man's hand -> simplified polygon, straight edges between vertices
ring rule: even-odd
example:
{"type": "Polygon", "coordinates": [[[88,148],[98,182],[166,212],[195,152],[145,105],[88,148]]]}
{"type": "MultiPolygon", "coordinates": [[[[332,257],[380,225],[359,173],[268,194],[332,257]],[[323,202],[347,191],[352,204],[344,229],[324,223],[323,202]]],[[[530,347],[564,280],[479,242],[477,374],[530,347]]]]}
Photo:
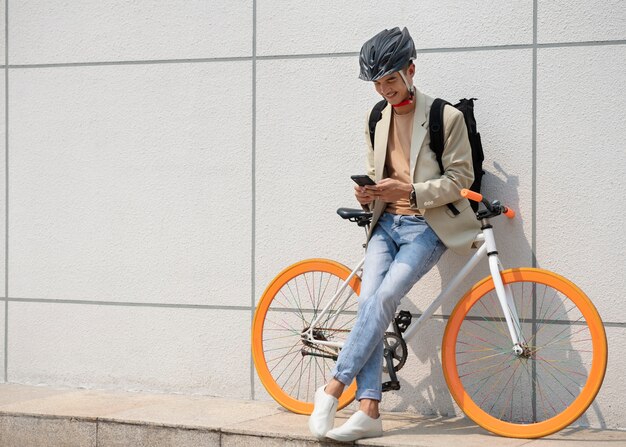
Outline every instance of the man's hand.
{"type": "Polygon", "coordinates": [[[355,185],[355,195],[357,200],[362,206],[369,205],[376,198],[368,192],[367,191],[364,186],[355,185]]]}
{"type": "Polygon", "coordinates": [[[403,183],[397,180],[389,178],[384,178],[372,186],[365,186],[366,194],[376,199],[380,199],[386,202],[395,202],[401,199],[408,199],[412,190],[412,185],[409,183],[403,183]]]}

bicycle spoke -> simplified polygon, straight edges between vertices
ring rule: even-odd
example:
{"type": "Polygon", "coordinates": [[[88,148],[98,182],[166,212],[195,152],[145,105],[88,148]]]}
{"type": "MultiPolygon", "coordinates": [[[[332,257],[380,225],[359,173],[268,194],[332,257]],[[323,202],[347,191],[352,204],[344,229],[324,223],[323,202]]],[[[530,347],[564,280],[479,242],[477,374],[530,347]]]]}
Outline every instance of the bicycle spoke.
{"type": "MultiPolygon", "coordinates": [[[[500,336],[502,335],[506,337],[504,338],[508,338],[509,336],[509,334],[502,331],[497,331],[499,332],[494,331],[479,324],[476,321],[472,320],[468,320],[469,323],[472,323],[479,327],[496,335],[500,336]]],[[[485,319],[484,321],[489,321],[485,319]]]]}
{"type": "MultiPolygon", "coordinates": [[[[294,278],[294,283],[295,281],[294,287],[296,290],[296,294],[294,295],[290,285],[289,283],[286,284],[287,288],[294,298],[294,303],[297,298],[297,303],[296,308],[300,313],[301,321],[302,319],[303,324],[307,322],[306,321],[302,312],[302,306],[300,298],[299,293],[297,282],[297,278],[298,277],[294,278]]],[[[281,294],[282,292],[284,297],[285,296],[284,294],[281,288],[281,294]]]]}
{"type": "Polygon", "coordinates": [[[269,371],[273,371],[273,369],[283,360],[289,355],[295,353],[293,352],[299,351],[299,346],[300,342],[296,341],[291,347],[288,352],[281,356],[278,356],[268,360],[266,358],[266,363],[271,363],[278,360],[279,362],[269,371]]]}
{"type": "Polygon", "coordinates": [[[494,401],[494,403],[491,408],[490,411],[491,412],[496,404],[499,400],[503,392],[505,391],[506,387],[514,376],[516,371],[519,367],[519,362],[515,367],[509,378],[502,388],[498,396],[494,401]]]}
{"type": "MultiPolygon", "coordinates": [[[[326,316],[326,318],[322,325],[326,326],[330,320],[330,319],[334,317],[338,309],[341,308],[341,304],[335,309],[330,309],[326,316]]],[[[347,297],[342,299],[338,299],[338,303],[343,303],[352,299],[354,292],[351,288],[347,289],[350,291],[347,297]]],[[[343,308],[342,312],[346,313],[347,312],[351,312],[351,309],[356,305],[356,300],[352,300],[355,302],[348,305],[343,308]]]]}
{"type": "Polygon", "coordinates": [[[484,361],[491,358],[498,356],[508,354],[505,352],[500,352],[495,354],[494,354],[477,358],[476,358],[472,360],[456,364],[458,365],[456,366],[462,366],[480,361],[484,361]]]}
{"type": "MultiPolygon", "coordinates": [[[[558,339],[554,338],[557,337],[570,328],[566,327],[566,328],[562,330],[559,333],[552,337],[553,341],[534,351],[532,352],[536,352],[539,350],[556,343],[565,339],[569,334],[564,334],[566,335],[558,339]]],[[[582,327],[577,331],[573,334],[576,334],[588,329],[587,327],[582,327]]],[[[583,318],[583,316],[581,316],[577,321],[583,318]]]]}
{"type": "Polygon", "coordinates": [[[315,306],[314,299],[312,298],[314,295],[314,291],[312,290],[306,275],[305,273],[302,277],[306,285],[306,290],[308,293],[308,297],[311,302],[313,306],[313,310],[314,314],[313,313],[313,318],[314,320],[317,315],[317,310],[315,306]]]}
{"type": "Polygon", "coordinates": [[[312,363],[313,357],[309,356],[309,363],[307,368],[308,370],[307,389],[307,399],[310,394],[309,391],[310,391],[311,377],[312,363]]]}
{"type": "Polygon", "coordinates": [[[289,326],[287,322],[283,321],[283,324],[276,323],[275,321],[266,318],[266,322],[268,322],[277,326],[281,328],[281,330],[287,331],[292,333],[298,335],[300,334],[300,330],[293,327],[289,326]]]}
{"type": "MultiPolygon", "coordinates": [[[[497,364],[488,366],[471,371],[461,375],[458,377],[463,378],[477,373],[480,372],[486,371],[490,369],[495,368],[509,361],[509,358],[505,358],[503,361],[497,364]]],[[[504,368],[494,372],[489,373],[494,375],[501,371],[502,371],[507,368],[506,367],[504,368]]]]}
{"type": "MultiPolygon", "coordinates": [[[[322,291],[323,274],[320,273],[320,278],[318,286],[317,302],[317,306],[320,310],[322,308],[321,303],[324,296],[325,287],[322,291]]],[[[329,275],[328,281],[330,280],[330,276],[329,275]]]]}
{"type": "MultiPolygon", "coordinates": [[[[296,383],[298,385],[296,398],[299,398],[300,394],[300,387],[302,380],[301,381],[304,363],[304,357],[300,363],[300,375],[299,373],[300,381],[299,379],[296,383]]],[[[295,389],[295,383],[291,390],[289,394],[293,394],[293,390],[295,389]]]]}
{"type": "Polygon", "coordinates": [[[467,329],[463,331],[464,334],[468,334],[470,337],[475,339],[481,342],[487,343],[489,345],[502,350],[503,350],[507,349],[503,347],[495,344],[489,341],[488,341],[484,338],[474,334],[468,330],[467,329]]]}
{"type": "MultiPolygon", "coordinates": [[[[548,418],[547,408],[546,407],[546,403],[552,407],[554,414],[556,411],[552,405],[547,399],[543,391],[543,388],[537,379],[533,376],[532,371],[527,370],[529,369],[526,363],[526,369],[529,376],[531,380],[535,387],[539,392],[543,409],[544,419],[548,418]]],[[[536,418],[534,418],[533,422],[536,422],[536,418]]],[[[533,362],[534,365],[537,362],[533,362]]]]}
{"type": "MultiPolygon", "coordinates": [[[[576,376],[583,377],[586,381],[587,375],[580,372],[569,369],[561,368],[556,367],[553,363],[545,359],[539,358],[537,359],[544,364],[544,367],[548,366],[552,368],[561,373],[564,377],[577,386],[581,385],[573,379],[569,374],[572,374],[576,376]]],[[[554,375],[553,376],[563,387],[567,389],[554,375]]],[[[570,392],[570,393],[574,398],[576,396],[570,392]]]]}
{"type": "MultiPolygon", "coordinates": [[[[267,342],[276,340],[281,339],[287,338],[291,338],[295,336],[299,336],[299,334],[295,334],[294,333],[286,335],[285,335],[269,338],[265,338],[264,336],[263,341],[264,343],[267,342]]],[[[281,332],[284,330],[280,330],[281,332]]]]}
{"type": "MultiPolygon", "coordinates": [[[[514,391],[515,391],[517,383],[518,383],[522,376],[521,372],[518,376],[517,380],[514,381],[514,384],[511,388],[510,386],[511,392],[510,396],[507,400],[502,406],[502,410],[499,418],[502,420],[507,407],[509,406],[509,403],[512,404],[514,391]]],[[[512,375],[512,377],[514,377],[517,370],[522,362],[519,362],[518,365],[512,375]]],[[[513,412],[511,407],[511,409],[510,418],[507,420],[511,420],[513,417],[513,412]]]]}
{"type": "Polygon", "coordinates": [[[304,357],[300,357],[300,360],[291,371],[290,375],[287,378],[283,383],[283,388],[286,387],[287,384],[295,372],[296,371],[298,370],[298,366],[304,361],[304,357]]]}
{"type": "MultiPolygon", "coordinates": [[[[542,322],[536,332],[540,332],[543,328],[550,324],[551,321],[560,321],[556,319],[541,319],[542,322]]],[[[581,320],[585,316],[581,315],[579,318],[573,321],[567,320],[560,320],[562,321],[570,323],[575,323],[581,320]]],[[[563,315],[566,315],[573,309],[577,307],[574,304],[572,307],[568,309],[563,312],[563,315]]]]}
{"type": "MultiPolygon", "coordinates": [[[[550,392],[551,400],[552,402],[556,397],[560,400],[563,407],[567,407],[567,403],[562,400],[564,399],[561,398],[559,393],[555,393],[553,389],[550,387],[546,381],[542,380],[540,386],[547,388],[550,392]]],[[[541,366],[543,366],[546,370],[546,372],[555,378],[559,384],[565,388],[565,390],[569,392],[570,391],[557,380],[551,372],[547,370],[543,364],[539,363],[536,365],[541,366]]]]}
{"type": "MultiPolygon", "coordinates": [[[[502,325],[506,326],[506,322],[502,320],[502,317],[494,317],[490,310],[489,309],[481,299],[480,303],[481,305],[489,315],[493,322],[497,321],[501,324],[495,324],[496,329],[500,328],[501,335],[503,335],[507,338],[509,336],[507,332],[506,333],[502,327],[502,325]]],[[[484,317],[482,318],[486,321],[490,321],[484,317]]]]}

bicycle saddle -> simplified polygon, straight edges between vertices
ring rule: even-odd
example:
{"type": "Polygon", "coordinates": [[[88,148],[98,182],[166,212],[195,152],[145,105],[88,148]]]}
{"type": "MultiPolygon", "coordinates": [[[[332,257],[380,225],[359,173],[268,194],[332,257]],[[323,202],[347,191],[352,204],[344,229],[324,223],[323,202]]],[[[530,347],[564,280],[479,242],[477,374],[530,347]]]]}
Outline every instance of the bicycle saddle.
{"type": "Polygon", "coordinates": [[[371,212],[360,209],[342,208],[338,208],[337,213],[344,219],[371,219],[372,215],[371,212]]]}

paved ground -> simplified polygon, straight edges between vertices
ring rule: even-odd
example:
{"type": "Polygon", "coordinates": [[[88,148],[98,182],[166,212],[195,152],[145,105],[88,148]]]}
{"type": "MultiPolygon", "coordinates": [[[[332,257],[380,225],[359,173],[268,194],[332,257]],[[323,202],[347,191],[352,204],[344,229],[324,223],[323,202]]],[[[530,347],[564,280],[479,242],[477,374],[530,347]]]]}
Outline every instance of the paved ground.
{"type": "MultiPolygon", "coordinates": [[[[125,447],[250,446],[311,446],[332,444],[318,442],[308,433],[306,417],[287,412],[272,402],[256,402],[196,396],[57,389],[13,384],[0,384],[0,447],[54,447],[58,446],[125,447]]],[[[557,434],[540,440],[509,439],[491,435],[464,418],[426,418],[404,413],[388,413],[383,415],[385,432],[384,437],[358,441],[357,445],[377,446],[470,447],[502,446],[557,447],[581,446],[606,447],[626,446],[626,431],[568,428],[557,434]]],[[[338,419],[349,418],[350,412],[341,411],[338,419]]]]}

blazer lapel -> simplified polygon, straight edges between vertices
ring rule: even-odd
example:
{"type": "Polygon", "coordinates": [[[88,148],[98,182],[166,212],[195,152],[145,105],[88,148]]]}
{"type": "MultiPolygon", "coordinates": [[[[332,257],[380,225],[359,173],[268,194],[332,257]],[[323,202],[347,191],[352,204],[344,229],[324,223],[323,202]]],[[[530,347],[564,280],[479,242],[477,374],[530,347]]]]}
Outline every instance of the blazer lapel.
{"type": "Polygon", "coordinates": [[[413,127],[410,152],[410,175],[413,180],[414,178],[417,159],[427,132],[428,124],[426,117],[426,99],[425,95],[416,89],[416,107],[414,117],[413,127]]]}
{"type": "Polygon", "coordinates": [[[381,120],[377,123],[375,132],[374,147],[375,180],[378,181],[382,179],[385,166],[385,162],[386,158],[388,137],[392,112],[392,107],[388,104],[383,110],[381,120]]]}

